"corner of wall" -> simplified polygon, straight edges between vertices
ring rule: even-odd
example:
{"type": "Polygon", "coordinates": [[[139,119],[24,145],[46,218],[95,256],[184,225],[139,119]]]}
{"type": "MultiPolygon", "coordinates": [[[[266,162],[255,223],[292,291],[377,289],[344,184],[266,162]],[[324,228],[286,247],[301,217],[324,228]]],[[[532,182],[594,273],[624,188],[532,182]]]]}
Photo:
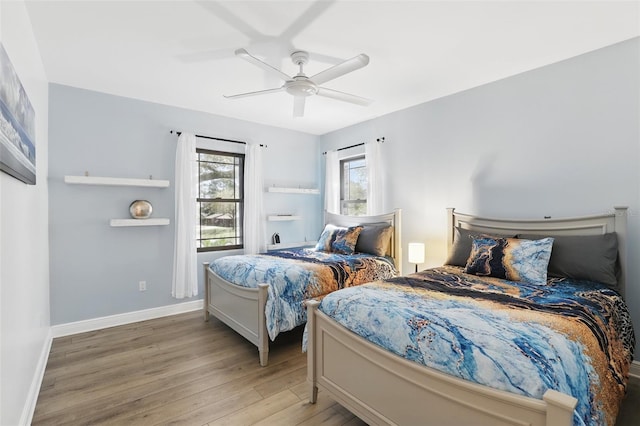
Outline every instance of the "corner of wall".
{"type": "Polygon", "coordinates": [[[51,329],[51,327],[43,344],[38,362],[23,409],[20,422],[21,425],[31,425],[41,387],[45,372],[53,338],[51,329]]]}

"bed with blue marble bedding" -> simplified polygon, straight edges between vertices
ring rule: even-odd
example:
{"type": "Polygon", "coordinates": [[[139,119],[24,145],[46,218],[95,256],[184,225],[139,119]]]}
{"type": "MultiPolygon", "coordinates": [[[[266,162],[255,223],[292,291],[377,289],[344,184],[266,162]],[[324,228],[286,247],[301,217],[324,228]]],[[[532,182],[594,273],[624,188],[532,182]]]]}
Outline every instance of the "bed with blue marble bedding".
{"type": "Polygon", "coordinates": [[[392,258],[362,253],[356,253],[349,255],[323,252],[310,248],[296,248],[298,249],[280,250],[258,255],[242,255],[223,257],[208,265],[211,271],[227,281],[240,286],[250,288],[258,288],[258,284],[264,283],[268,284],[265,312],[267,330],[271,340],[275,340],[276,336],[281,332],[290,330],[306,322],[306,310],[303,303],[307,299],[320,298],[336,290],[396,276],[397,272],[392,258]]]}
{"type": "Polygon", "coordinates": [[[220,320],[257,346],[261,365],[266,366],[268,362],[269,343],[281,332],[292,329],[306,321],[305,299],[319,298],[333,291],[368,282],[392,277],[401,274],[402,263],[401,234],[401,210],[397,209],[392,212],[369,216],[347,216],[325,212],[325,227],[314,249],[309,248],[271,251],[263,254],[226,256],[204,264],[204,271],[206,279],[204,305],[205,321],[212,315],[220,320]]]}
{"type": "Polygon", "coordinates": [[[319,310],[349,330],[386,350],[404,358],[459,378],[520,395],[540,399],[550,388],[573,396],[578,400],[573,423],[589,425],[613,425],[624,394],[635,342],[629,313],[621,295],[604,284],[556,278],[550,279],[547,286],[465,274],[461,267],[447,266],[357,287],[328,295],[319,305],[319,310]]]}
{"type": "Polygon", "coordinates": [[[616,208],[614,212],[575,218],[520,220],[487,218],[460,214],[449,208],[447,237],[450,265],[334,292],[319,301],[307,301],[308,317],[306,340],[311,403],[315,401],[320,388],[369,424],[500,425],[614,425],[617,412],[624,397],[635,343],[629,313],[623,297],[626,279],[626,208],[616,208]],[[472,237],[463,256],[456,256],[456,239],[468,232],[472,237]],[[521,257],[514,262],[512,257],[525,256],[545,266],[542,274],[532,274],[531,262],[521,257]],[[558,243],[553,256],[552,243],[558,243]],[[601,277],[598,283],[590,277],[601,277]]]}

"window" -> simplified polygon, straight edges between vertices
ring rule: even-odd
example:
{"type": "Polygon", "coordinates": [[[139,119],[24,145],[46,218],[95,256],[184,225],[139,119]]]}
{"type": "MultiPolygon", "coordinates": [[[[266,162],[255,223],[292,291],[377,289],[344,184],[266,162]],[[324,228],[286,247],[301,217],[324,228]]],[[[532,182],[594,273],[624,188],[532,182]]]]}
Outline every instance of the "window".
{"type": "Polygon", "coordinates": [[[243,248],[243,221],[244,199],[244,154],[239,154],[201,149],[197,149],[199,175],[198,196],[198,229],[197,248],[198,252],[207,251],[237,249],[243,248]]]}
{"type": "Polygon", "coordinates": [[[341,187],[341,213],[347,215],[365,215],[367,212],[367,189],[368,187],[366,161],[364,156],[357,157],[346,159],[340,161],[341,175],[340,179],[341,187]]]}

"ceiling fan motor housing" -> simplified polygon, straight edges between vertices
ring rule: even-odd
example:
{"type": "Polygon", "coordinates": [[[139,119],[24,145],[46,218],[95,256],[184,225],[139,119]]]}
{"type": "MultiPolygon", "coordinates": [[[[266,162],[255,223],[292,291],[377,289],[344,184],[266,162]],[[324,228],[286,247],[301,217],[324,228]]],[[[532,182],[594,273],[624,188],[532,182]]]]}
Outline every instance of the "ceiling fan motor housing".
{"type": "Polygon", "coordinates": [[[291,59],[293,63],[299,67],[299,73],[290,80],[285,81],[285,91],[294,96],[310,96],[315,95],[318,91],[318,86],[314,83],[304,74],[303,67],[308,61],[309,57],[308,52],[304,51],[295,51],[291,53],[291,59]]]}
{"type": "Polygon", "coordinates": [[[318,86],[311,81],[305,76],[296,75],[293,79],[288,81],[284,84],[286,92],[294,96],[310,96],[315,95],[318,91],[318,86]]]}

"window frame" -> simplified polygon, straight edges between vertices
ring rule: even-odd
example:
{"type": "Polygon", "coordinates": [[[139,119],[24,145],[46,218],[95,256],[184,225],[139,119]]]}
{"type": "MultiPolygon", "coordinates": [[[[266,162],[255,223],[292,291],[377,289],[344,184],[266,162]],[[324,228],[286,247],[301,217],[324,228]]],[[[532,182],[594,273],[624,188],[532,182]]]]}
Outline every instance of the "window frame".
{"type": "MultiPolygon", "coordinates": [[[[340,174],[340,214],[346,215],[347,207],[348,205],[361,204],[365,204],[365,213],[361,214],[366,216],[366,205],[367,201],[366,194],[364,199],[345,199],[345,182],[346,178],[345,173],[345,163],[363,160],[365,164],[364,168],[366,169],[367,165],[366,160],[366,156],[364,153],[356,155],[343,158],[339,160],[340,174]]],[[[369,183],[367,178],[367,180],[367,186],[369,183]]]]}
{"type": "Polygon", "coordinates": [[[198,171],[198,184],[196,201],[198,212],[198,229],[196,237],[197,245],[200,245],[202,241],[211,239],[202,239],[202,232],[203,220],[201,203],[205,202],[222,203],[238,203],[239,218],[238,221],[239,225],[236,228],[236,234],[235,238],[240,240],[240,244],[205,247],[197,247],[197,253],[206,252],[244,249],[244,223],[245,195],[244,173],[245,167],[245,154],[202,148],[196,148],[198,171]],[[239,198],[206,198],[200,197],[201,178],[200,163],[201,165],[200,154],[215,155],[230,157],[240,159],[239,166],[239,198]]]}

